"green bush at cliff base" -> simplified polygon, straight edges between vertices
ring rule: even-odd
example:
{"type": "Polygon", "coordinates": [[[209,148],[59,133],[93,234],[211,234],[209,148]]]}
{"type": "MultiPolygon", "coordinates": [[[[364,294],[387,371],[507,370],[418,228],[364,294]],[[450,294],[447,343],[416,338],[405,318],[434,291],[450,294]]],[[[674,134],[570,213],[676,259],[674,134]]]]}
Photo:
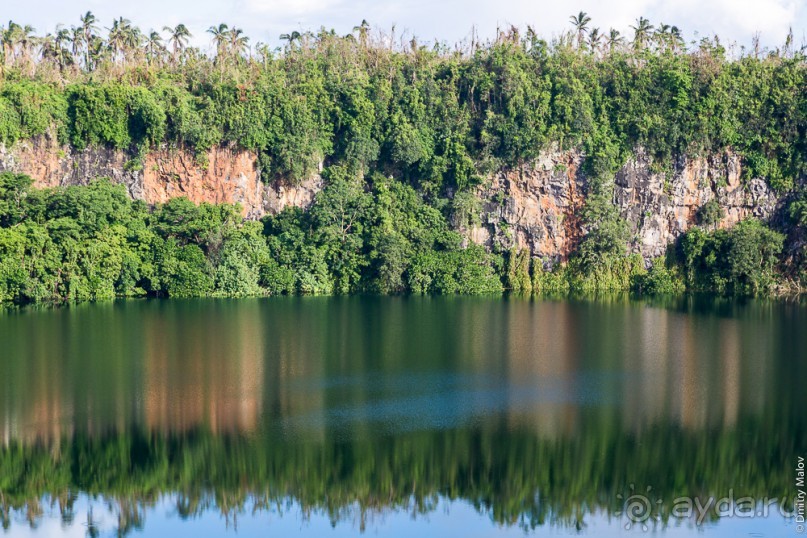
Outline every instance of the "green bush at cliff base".
{"type": "Polygon", "coordinates": [[[684,280],[680,273],[680,268],[677,266],[668,267],[664,257],[655,258],[648,270],[644,272],[637,272],[632,275],[631,282],[631,290],[642,295],[665,295],[680,294],[686,290],[684,280]]]}
{"type": "Polygon", "coordinates": [[[213,295],[322,294],[359,292],[461,294],[501,293],[501,259],[474,245],[463,247],[460,235],[450,229],[443,214],[425,204],[412,188],[377,174],[367,182],[339,167],[328,172],[329,183],[308,212],[293,208],[259,222],[242,221],[240,207],[228,205],[195,204],[181,197],[150,209],[144,203],[130,200],[123,186],[102,179],[84,187],[32,189],[28,176],[0,173],[0,302],[19,304],[43,302],[73,302],[142,295],[184,297],[213,295]]]}
{"type": "MultiPolygon", "coordinates": [[[[706,231],[696,227],[683,236],[669,261],[658,259],[647,270],[639,254],[625,255],[626,226],[613,207],[602,207],[603,200],[595,197],[587,213],[598,218],[585,221],[588,231],[568,263],[547,271],[540,260],[530,260],[527,250],[514,249],[502,256],[468,242],[450,227],[446,214],[427,203],[411,186],[377,173],[365,178],[337,165],[324,171],[328,182],[309,209],[289,208],[260,222],[243,221],[239,206],[202,204],[197,206],[183,197],[152,207],[129,199],[124,187],[102,179],[83,186],[34,190],[27,175],[0,173],[0,302],[12,304],[89,301],[134,296],[190,297],[211,295],[342,294],[365,292],[392,294],[498,294],[506,289],[518,293],[553,294],[634,291],[647,295],[677,293],[686,290],[738,294],[773,293],[783,278],[778,271],[785,236],[752,219],[727,230],[706,231]]],[[[799,219],[799,200],[790,205],[799,219]]],[[[443,204],[447,214],[455,213],[451,204],[443,204]]],[[[803,233],[798,223],[792,233],[803,233]]]]}
{"type": "Polygon", "coordinates": [[[508,254],[507,259],[506,288],[512,292],[518,294],[530,294],[533,289],[533,283],[530,274],[530,267],[531,263],[529,250],[525,249],[512,248],[508,254]]]}
{"type": "Polygon", "coordinates": [[[720,293],[749,294],[767,293],[775,289],[780,278],[775,269],[783,249],[784,235],[768,228],[758,220],[749,219],[728,230],[719,230],[707,232],[700,228],[695,228],[686,233],[679,241],[678,262],[682,270],[688,289],[699,291],[716,291],[720,293]]]}

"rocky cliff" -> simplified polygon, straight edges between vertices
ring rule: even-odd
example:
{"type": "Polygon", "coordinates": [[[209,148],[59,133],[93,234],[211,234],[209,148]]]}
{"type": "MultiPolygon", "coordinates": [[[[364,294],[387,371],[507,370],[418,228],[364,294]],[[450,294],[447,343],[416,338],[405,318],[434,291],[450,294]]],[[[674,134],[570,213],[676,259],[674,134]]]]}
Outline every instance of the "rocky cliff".
{"type": "MultiPolygon", "coordinates": [[[[267,213],[276,213],[288,206],[308,207],[322,186],[322,179],[317,175],[297,186],[262,183],[254,153],[225,147],[216,147],[207,152],[205,166],[190,152],[179,149],[161,149],[150,152],[137,167],[132,166],[131,156],[125,152],[104,148],[92,148],[79,151],[57,144],[52,138],[43,137],[18,143],[9,149],[0,145],[0,171],[8,170],[31,175],[38,187],[85,184],[96,177],[109,177],[125,186],[132,197],[151,203],[163,202],[173,197],[185,196],[195,202],[240,203],[246,218],[258,218],[267,213]]],[[[698,209],[711,200],[716,200],[725,213],[719,227],[728,227],[747,217],[768,218],[777,206],[778,199],[763,180],[741,181],[741,161],[736,155],[728,154],[675,161],[671,175],[653,172],[648,158],[640,151],[615,174],[614,201],[633,230],[632,249],[647,259],[664,254],[668,245],[695,223],[698,209]]],[[[582,171],[583,155],[576,151],[550,151],[530,165],[516,170],[504,170],[492,176],[478,191],[482,206],[481,224],[464,231],[470,240],[489,246],[525,248],[548,264],[565,260],[575,249],[582,234],[580,215],[589,181],[582,171]]]]}
{"type": "MultiPolygon", "coordinates": [[[[674,164],[671,174],[653,172],[649,157],[638,151],[617,173],[614,180],[614,201],[623,217],[629,222],[633,233],[631,249],[648,259],[664,254],[668,245],[695,223],[698,210],[710,200],[716,200],[725,214],[717,226],[725,229],[748,217],[768,218],[777,206],[777,197],[762,179],[741,182],[741,163],[738,156],[729,154],[680,160],[674,164]]],[[[482,224],[468,231],[470,238],[478,243],[494,246],[525,248],[548,264],[564,260],[573,252],[582,233],[580,214],[589,180],[581,170],[583,158],[577,151],[547,153],[535,163],[518,170],[502,171],[478,192],[483,201],[482,224]]]]}
{"type": "Polygon", "coordinates": [[[191,152],[180,149],[161,149],[149,152],[138,166],[133,166],[132,156],[126,152],[107,148],[90,148],[80,151],[58,144],[50,137],[40,137],[30,140],[22,141],[9,148],[0,145],[0,171],[12,171],[32,176],[36,187],[47,187],[85,184],[98,177],[107,177],[126,186],[131,197],[153,203],[163,202],[171,198],[184,196],[197,203],[240,203],[246,218],[259,218],[267,213],[275,213],[287,206],[308,207],[322,184],[321,177],[315,176],[298,186],[290,186],[279,183],[267,186],[261,180],[254,153],[225,147],[213,147],[200,160],[191,152]]]}

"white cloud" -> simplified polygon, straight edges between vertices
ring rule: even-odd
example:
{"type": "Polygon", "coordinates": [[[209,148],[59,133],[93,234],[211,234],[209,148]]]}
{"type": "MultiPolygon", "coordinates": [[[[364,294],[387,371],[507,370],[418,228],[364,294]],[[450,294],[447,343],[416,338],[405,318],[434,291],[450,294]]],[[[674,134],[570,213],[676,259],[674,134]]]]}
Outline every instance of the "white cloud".
{"type": "Polygon", "coordinates": [[[702,35],[716,33],[743,42],[748,42],[753,34],[759,32],[767,41],[782,42],[790,29],[796,22],[798,4],[791,0],[684,0],[676,2],[666,3],[660,2],[655,11],[662,17],[672,20],[682,20],[690,31],[696,30],[702,35]]]}
{"type": "Polygon", "coordinates": [[[343,2],[340,0],[244,0],[244,7],[251,12],[271,15],[279,19],[327,13],[335,8],[339,4],[343,2]]]}

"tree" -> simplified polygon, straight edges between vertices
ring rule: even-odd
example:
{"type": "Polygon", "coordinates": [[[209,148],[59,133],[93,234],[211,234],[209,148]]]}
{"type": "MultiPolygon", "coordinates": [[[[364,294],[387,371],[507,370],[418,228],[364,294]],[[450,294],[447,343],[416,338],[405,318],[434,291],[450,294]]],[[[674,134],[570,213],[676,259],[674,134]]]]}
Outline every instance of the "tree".
{"type": "Polygon", "coordinates": [[[243,30],[235,27],[230,29],[228,36],[228,44],[231,57],[237,59],[242,57],[247,52],[248,48],[249,37],[244,35],[243,30]]]}
{"type": "Polygon", "coordinates": [[[151,63],[157,61],[158,63],[165,49],[163,45],[162,38],[158,32],[151,30],[146,40],[146,48],[147,60],[151,63]]]}
{"type": "Polygon", "coordinates": [[[187,45],[188,42],[192,35],[188,29],[184,24],[180,23],[173,27],[165,26],[163,30],[169,32],[169,42],[172,47],[172,62],[176,63],[180,55],[187,45]]]}
{"type": "Polygon", "coordinates": [[[624,44],[624,37],[620,33],[620,32],[612,28],[611,28],[608,35],[607,40],[607,44],[609,52],[613,53],[616,49],[624,44]]]}
{"type": "Polygon", "coordinates": [[[727,257],[728,269],[728,274],[733,283],[735,292],[756,294],[763,290],[770,288],[774,283],[774,276],[773,271],[783,247],[784,236],[765,227],[762,223],[755,219],[749,219],[741,222],[733,228],[729,236],[727,257]]]}
{"type": "Polygon", "coordinates": [[[591,22],[591,18],[585,12],[581,11],[576,15],[573,15],[569,18],[577,33],[577,45],[579,49],[583,47],[585,34],[588,28],[588,24],[591,22]]]}
{"type": "Polygon", "coordinates": [[[599,28],[595,28],[590,31],[589,35],[589,39],[588,43],[591,51],[596,54],[599,50],[602,43],[603,36],[600,32],[599,28]]]}
{"type": "Polygon", "coordinates": [[[637,21],[636,26],[630,26],[634,31],[633,45],[636,50],[640,50],[644,49],[652,32],[654,27],[650,24],[648,20],[641,16],[637,21]]]}
{"type": "Polygon", "coordinates": [[[226,57],[227,49],[227,45],[229,41],[229,28],[227,24],[222,23],[217,26],[210,26],[206,32],[212,35],[212,40],[216,47],[217,60],[222,61],[226,57]]]}
{"type": "Polygon", "coordinates": [[[363,19],[360,25],[352,27],[354,28],[351,30],[359,35],[359,42],[362,47],[366,47],[369,33],[370,27],[369,23],[363,19]]]}
{"type": "Polygon", "coordinates": [[[702,206],[698,211],[697,216],[699,224],[710,228],[715,229],[719,223],[723,218],[725,214],[724,210],[717,201],[713,199],[702,206]]]}
{"type": "Polygon", "coordinates": [[[279,37],[280,40],[285,40],[287,43],[287,48],[290,49],[293,47],[294,43],[301,39],[301,34],[297,31],[292,31],[294,32],[281,34],[279,37]]]}
{"type": "Polygon", "coordinates": [[[85,14],[80,17],[83,42],[86,48],[85,61],[85,68],[90,72],[93,68],[92,54],[91,46],[95,38],[95,34],[98,30],[96,25],[97,19],[89,10],[85,14]]]}
{"type": "Polygon", "coordinates": [[[626,244],[629,238],[629,229],[626,221],[622,219],[615,205],[604,194],[589,194],[583,210],[582,219],[586,232],[580,244],[578,254],[583,268],[587,273],[592,274],[601,269],[610,267],[615,260],[625,256],[626,252],[626,244]]]}

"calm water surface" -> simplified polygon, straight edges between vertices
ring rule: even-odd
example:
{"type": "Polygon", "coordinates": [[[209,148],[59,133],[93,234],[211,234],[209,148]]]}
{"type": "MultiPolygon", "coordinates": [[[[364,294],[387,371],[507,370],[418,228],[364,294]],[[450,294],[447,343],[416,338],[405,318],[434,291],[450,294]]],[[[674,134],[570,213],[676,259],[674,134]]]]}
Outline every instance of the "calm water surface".
{"type": "Polygon", "coordinates": [[[796,536],[798,528],[793,514],[798,458],[807,456],[807,307],[797,302],[746,302],[691,299],[644,304],[621,299],[593,302],[463,298],[275,298],[234,300],[140,301],[0,313],[0,520],[10,536],[149,534],[153,535],[355,535],[430,535],[619,534],[796,536]]]}

